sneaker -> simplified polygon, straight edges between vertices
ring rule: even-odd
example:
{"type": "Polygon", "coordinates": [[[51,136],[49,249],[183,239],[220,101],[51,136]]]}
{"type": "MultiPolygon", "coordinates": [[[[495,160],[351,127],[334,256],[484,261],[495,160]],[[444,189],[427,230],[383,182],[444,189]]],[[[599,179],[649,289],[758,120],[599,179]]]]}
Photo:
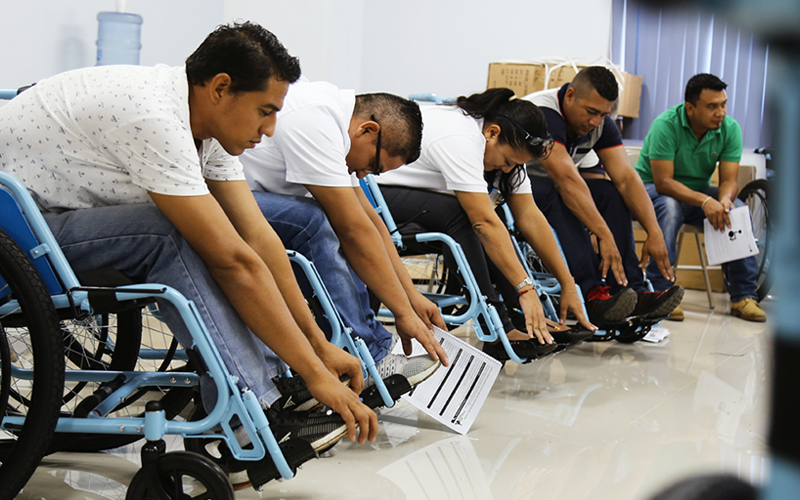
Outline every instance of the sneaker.
{"type": "Polygon", "coordinates": [[[267,417],[270,424],[270,428],[279,444],[292,439],[301,439],[307,441],[315,452],[329,448],[347,434],[347,427],[342,417],[332,410],[328,409],[320,411],[302,412],[282,410],[273,405],[266,412],[267,417]]]}
{"type": "Polygon", "coordinates": [[[597,325],[602,325],[612,323],[619,322],[630,316],[637,304],[637,294],[633,289],[627,288],[623,289],[613,296],[609,294],[609,287],[599,285],[590,289],[587,295],[586,308],[591,322],[597,325]]]}
{"type": "Polygon", "coordinates": [[[757,322],[765,322],[767,318],[765,312],[760,307],[757,301],[752,298],[746,298],[742,300],[731,304],[731,315],[750,321],[757,322]]]}
{"type": "Polygon", "coordinates": [[[656,318],[665,317],[671,313],[681,302],[684,295],[684,290],[682,286],[677,285],[660,292],[643,292],[639,294],[637,302],[632,314],[634,316],[646,318],[656,318]]]}
{"type": "MultiPolygon", "coordinates": [[[[272,378],[272,381],[282,396],[272,405],[278,407],[283,410],[300,411],[310,411],[319,407],[320,403],[313,397],[308,389],[306,384],[302,377],[296,375],[291,377],[285,376],[277,376],[272,378]]],[[[350,383],[350,377],[345,375],[339,379],[343,384],[349,387],[350,383]]]]}
{"type": "Polygon", "coordinates": [[[680,307],[681,306],[677,306],[672,311],[667,319],[673,321],[684,321],[685,317],[684,313],[680,307]]]}
{"type": "MultiPolygon", "coordinates": [[[[434,360],[427,356],[418,356],[410,358],[403,355],[391,354],[391,347],[388,353],[376,367],[381,379],[386,379],[391,376],[397,374],[403,375],[407,379],[409,384],[412,388],[425,380],[429,377],[438,369],[441,364],[440,360],[434,360]]],[[[365,384],[365,388],[374,385],[374,381],[371,375],[368,375],[365,384]]]]}
{"type": "Polygon", "coordinates": [[[233,472],[229,473],[228,479],[234,491],[238,491],[246,488],[251,486],[251,482],[247,471],[246,469],[241,471],[233,472]]]}

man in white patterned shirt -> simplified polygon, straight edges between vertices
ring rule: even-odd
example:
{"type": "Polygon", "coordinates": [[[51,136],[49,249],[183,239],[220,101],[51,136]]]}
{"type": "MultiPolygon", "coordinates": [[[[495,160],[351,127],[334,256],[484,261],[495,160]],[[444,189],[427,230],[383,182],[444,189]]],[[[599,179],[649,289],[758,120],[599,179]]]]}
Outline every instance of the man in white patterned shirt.
{"type": "MultiPolygon", "coordinates": [[[[247,185],[237,156],[274,132],[276,112],[281,109],[288,85],[300,77],[299,64],[270,32],[250,22],[217,28],[186,61],[186,67],[112,66],[78,69],[42,81],[0,108],[0,168],[25,184],[39,205],[51,229],[76,272],[105,267],[113,267],[135,281],[170,284],[195,303],[229,371],[254,392],[265,407],[273,403],[280,395],[270,379],[285,370],[284,361],[303,377],[313,396],[343,416],[340,432],[361,441],[376,438],[377,418],[356,396],[363,386],[359,361],[328,342],[312,317],[296,282],[282,244],[260,212],[247,185]],[[354,380],[352,390],[341,384],[337,378],[346,373],[354,380]]],[[[167,322],[185,346],[188,334],[171,309],[165,308],[167,322]]]]}

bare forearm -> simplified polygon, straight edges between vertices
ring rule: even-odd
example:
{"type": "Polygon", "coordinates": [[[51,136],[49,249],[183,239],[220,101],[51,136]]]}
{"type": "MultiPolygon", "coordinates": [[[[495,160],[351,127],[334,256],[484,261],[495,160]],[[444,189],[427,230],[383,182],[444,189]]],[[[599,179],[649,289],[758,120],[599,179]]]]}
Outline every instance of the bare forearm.
{"type": "Polygon", "coordinates": [[[700,206],[709,196],[699,191],[695,191],[681,183],[671,178],[656,183],[656,189],[660,195],[668,196],[681,202],[696,206],[700,206]]]}
{"type": "Polygon", "coordinates": [[[528,276],[521,263],[511,242],[510,237],[506,228],[502,223],[498,217],[497,220],[491,220],[473,224],[473,228],[489,258],[512,285],[516,285],[524,280],[528,276]]]}
{"type": "Polygon", "coordinates": [[[721,200],[725,197],[732,201],[735,200],[738,193],[738,185],[737,181],[731,181],[727,182],[722,182],[719,187],[718,196],[718,200],[721,200]]]}
{"type": "Polygon", "coordinates": [[[576,173],[574,178],[571,176],[556,184],[560,194],[564,202],[577,218],[593,233],[602,239],[614,239],[609,228],[594,203],[591,192],[586,184],[576,173]]]}
{"type": "Polygon", "coordinates": [[[255,263],[251,265],[243,265],[232,268],[220,269],[208,268],[212,276],[244,322],[252,332],[285,362],[307,380],[317,376],[327,370],[317,355],[309,340],[299,328],[275,280],[267,267],[255,263]]]}

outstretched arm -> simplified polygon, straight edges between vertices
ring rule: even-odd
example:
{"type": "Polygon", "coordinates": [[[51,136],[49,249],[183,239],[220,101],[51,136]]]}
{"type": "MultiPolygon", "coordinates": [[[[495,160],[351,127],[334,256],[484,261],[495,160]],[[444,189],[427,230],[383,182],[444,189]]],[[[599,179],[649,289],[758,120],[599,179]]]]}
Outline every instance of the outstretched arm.
{"type": "MultiPolygon", "coordinates": [[[[228,196],[235,192],[242,196],[241,186],[252,197],[244,181],[232,181],[228,191],[218,183],[210,182],[211,190],[221,197],[222,204],[213,195],[193,196],[170,196],[151,193],[151,197],[159,208],[174,225],[206,264],[211,275],[251,331],[303,377],[316,398],[342,415],[347,423],[351,440],[356,439],[356,425],[360,426],[359,440],[374,439],[377,433],[377,420],[375,414],[360,402],[357,395],[340,383],[320,358],[309,340],[298,325],[292,312],[284,299],[280,285],[286,285],[288,278],[281,269],[275,276],[255,247],[267,254],[286,256],[280,240],[271,242],[274,232],[259,243],[249,244],[233,224],[242,225],[248,218],[249,208],[230,201],[240,196],[228,196]]],[[[249,230],[242,229],[246,236],[249,230]]]]}
{"type": "Polygon", "coordinates": [[[601,260],[600,271],[604,280],[610,269],[618,284],[626,286],[628,282],[625,275],[621,256],[611,231],[594,203],[591,193],[586,183],[579,174],[572,159],[564,146],[559,143],[554,143],[550,154],[547,158],[540,160],[548,175],[552,179],[564,202],[573,213],[598,239],[601,260]]]}
{"type": "Polygon", "coordinates": [[[532,195],[527,193],[510,195],[507,202],[514,218],[515,226],[541,259],[547,268],[554,275],[561,285],[560,322],[564,323],[570,310],[584,327],[591,330],[596,330],[595,326],[588,321],[584,314],[573,276],[569,272],[567,265],[560,252],[554,236],[547,220],[535,203],[532,195]]]}
{"type": "Polygon", "coordinates": [[[647,238],[643,246],[639,268],[644,268],[651,256],[655,260],[660,271],[667,280],[674,282],[675,278],[662,232],[657,220],[652,202],[638,174],[631,165],[624,147],[622,145],[601,150],[598,154],[609,176],[636,220],[641,224],[647,233],[647,238]]]}
{"type": "Polygon", "coordinates": [[[447,360],[445,352],[415,311],[399,278],[385,243],[373,222],[363,208],[353,187],[326,187],[307,185],[308,189],[325,210],[330,222],[340,241],[341,247],[349,263],[359,277],[394,314],[398,333],[402,340],[405,352],[411,354],[411,338],[418,340],[433,359],[441,359],[446,366],[447,360]]]}
{"type": "MultiPolygon", "coordinates": [[[[513,285],[519,284],[528,276],[517,255],[512,243],[506,227],[495,212],[494,207],[487,193],[483,193],[456,191],[456,195],[460,204],[465,211],[475,232],[488,256],[508,281],[513,285]]],[[[536,336],[540,343],[552,343],[553,339],[548,331],[541,304],[536,293],[525,293],[519,296],[519,303],[526,320],[527,333],[532,336],[536,336]]],[[[522,291],[529,289],[530,285],[522,288],[522,291]]]]}

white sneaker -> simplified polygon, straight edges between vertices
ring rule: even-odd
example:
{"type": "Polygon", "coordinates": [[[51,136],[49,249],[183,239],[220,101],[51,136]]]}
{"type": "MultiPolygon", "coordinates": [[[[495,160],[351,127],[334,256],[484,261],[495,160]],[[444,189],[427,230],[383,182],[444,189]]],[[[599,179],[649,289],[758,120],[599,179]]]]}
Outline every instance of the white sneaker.
{"type": "MultiPolygon", "coordinates": [[[[401,374],[407,379],[411,387],[414,387],[432,375],[441,364],[440,360],[434,360],[427,356],[418,356],[410,358],[403,355],[393,354],[391,352],[398,340],[398,336],[393,336],[393,340],[387,354],[380,362],[377,366],[378,373],[381,379],[385,379],[394,374],[401,374]]],[[[370,374],[365,381],[365,388],[375,384],[370,374]]]]}

